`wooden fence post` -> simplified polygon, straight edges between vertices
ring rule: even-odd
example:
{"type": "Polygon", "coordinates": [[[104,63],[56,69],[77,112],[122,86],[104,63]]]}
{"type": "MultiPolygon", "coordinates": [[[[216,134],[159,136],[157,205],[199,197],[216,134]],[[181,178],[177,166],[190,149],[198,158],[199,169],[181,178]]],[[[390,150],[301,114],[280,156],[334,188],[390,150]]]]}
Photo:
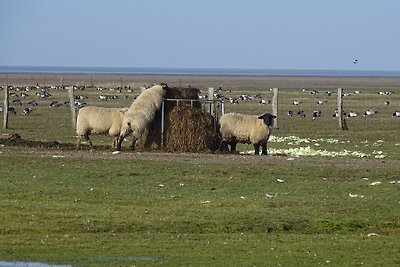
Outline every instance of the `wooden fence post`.
{"type": "Polygon", "coordinates": [[[164,127],[165,127],[164,123],[165,117],[165,99],[163,99],[161,107],[161,134],[160,147],[163,148],[164,146],[164,127]]]}
{"type": "Polygon", "coordinates": [[[6,85],[4,92],[5,90],[4,101],[4,107],[3,111],[4,115],[3,125],[3,129],[7,129],[8,127],[8,118],[9,100],[9,96],[8,81],[6,85]]]}
{"type": "Polygon", "coordinates": [[[342,102],[343,96],[343,90],[342,88],[338,88],[338,89],[337,108],[339,117],[338,119],[339,123],[339,127],[343,130],[348,130],[348,125],[347,127],[346,121],[344,117],[343,106],[343,100],[342,102]]]}
{"type": "Polygon", "coordinates": [[[208,100],[210,101],[210,105],[209,112],[211,115],[215,115],[213,114],[214,112],[214,89],[215,88],[212,87],[208,88],[208,100]]]}
{"type": "Polygon", "coordinates": [[[277,88],[273,88],[272,108],[272,114],[276,116],[277,118],[274,119],[274,123],[273,127],[278,129],[278,99],[279,89],[277,88]]]}
{"type": "Polygon", "coordinates": [[[68,86],[68,91],[70,106],[71,115],[72,121],[72,125],[75,130],[76,127],[76,117],[75,106],[74,91],[74,87],[72,86],[68,86]]]}

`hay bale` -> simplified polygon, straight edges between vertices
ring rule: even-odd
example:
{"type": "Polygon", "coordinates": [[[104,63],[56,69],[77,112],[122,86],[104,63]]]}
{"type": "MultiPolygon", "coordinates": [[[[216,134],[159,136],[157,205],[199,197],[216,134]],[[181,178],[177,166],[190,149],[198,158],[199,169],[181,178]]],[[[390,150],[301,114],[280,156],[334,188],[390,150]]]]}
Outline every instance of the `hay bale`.
{"type": "MultiPolygon", "coordinates": [[[[168,88],[167,93],[166,91],[165,99],[178,99],[195,100],[199,100],[199,98],[200,90],[196,88],[185,88],[171,87],[173,88],[168,88]]],[[[179,104],[183,103],[183,105],[187,105],[185,104],[191,105],[195,107],[201,108],[201,103],[198,101],[193,101],[192,103],[187,101],[184,101],[179,103],[179,104]]],[[[176,102],[166,102],[167,109],[171,108],[169,107],[177,104],[176,103],[176,102]]]]}
{"type": "Polygon", "coordinates": [[[168,129],[165,133],[165,148],[169,151],[194,152],[204,152],[216,150],[218,145],[217,142],[217,135],[214,126],[214,117],[198,108],[187,106],[183,106],[179,108],[174,107],[169,114],[166,124],[168,129]]]}
{"type": "Polygon", "coordinates": [[[195,88],[187,87],[189,88],[168,87],[165,97],[167,99],[194,99],[198,100],[200,91],[199,89],[195,88]]]}
{"type": "MultiPolygon", "coordinates": [[[[197,101],[192,102],[188,101],[179,101],[178,106],[176,101],[168,101],[165,103],[164,138],[164,145],[163,150],[173,152],[209,152],[218,149],[218,136],[215,129],[214,117],[201,109],[201,103],[197,101]]],[[[138,141],[137,150],[156,150],[161,148],[161,109],[156,114],[154,119],[142,136],[138,141]]],[[[169,88],[166,95],[165,99],[185,99],[198,100],[199,90],[195,88],[169,88]]]]}

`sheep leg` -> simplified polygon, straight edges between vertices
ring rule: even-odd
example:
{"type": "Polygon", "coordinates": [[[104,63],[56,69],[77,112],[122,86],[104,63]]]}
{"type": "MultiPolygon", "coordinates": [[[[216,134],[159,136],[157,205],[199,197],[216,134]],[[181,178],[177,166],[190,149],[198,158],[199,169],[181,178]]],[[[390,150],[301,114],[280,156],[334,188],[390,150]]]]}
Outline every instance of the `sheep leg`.
{"type": "Polygon", "coordinates": [[[121,146],[123,139],[124,141],[125,136],[121,135],[118,137],[117,136],[116,150],[119,151],[121,150],[121,146]]]}
{"type": "Polygon", "coordinates": [[[259,155],[260,145],[259,143],[255,144],[254,145],[255,155],[259,155]]]}
{"type": "Polygon", "coordinates": [[[267,143],[264,143],[261,145],[262,149],[262,155],[267,155],[267,143]]]}
{"type": "Polygon", "coordinates": [[[130,148],[130,150],[134,151],[135,149],[136,139],[133,138],[132,142],[129,148],[130,148]]]}
{"type": "Polygon", "coordinates": [[[231,148],[231,153],[233,154],[237,154],[238,152],[237,153],[236,148],[237,142],[236,141],[232,141],[230,142],[231,148]]]}
{"type": "Polygon", "coordinates": [[[118,136],[116,136],[113,138],[112,147],[114,149],[115,149],[117,145],[118,140],[118,136]]]}
{"type": "Polygon", "coordinates": [[[227,148],[227,141],[221,140],[220,142],[219,149],[221,153],[222,153],[226,152],[227,148]]]}
{"type": "Polygon", "coordinates": [[[227,141],[221,140],[220,144],[219,149],[221,153],[225,153],[228,149],[228,145],[227,141]]]}
{"type": "Polygon", "coordinates": [[[87,142],[89,142],[89,145],[92,147],[93,146],[91,141],[89,137],[89,134],[85,134],[84,136],[87,142]]]}
{"type": "Polygon", "coordinates": [[[79,134],[77,137],[77,149],[80,150],[81,146],[81,137],[79,134]]]}

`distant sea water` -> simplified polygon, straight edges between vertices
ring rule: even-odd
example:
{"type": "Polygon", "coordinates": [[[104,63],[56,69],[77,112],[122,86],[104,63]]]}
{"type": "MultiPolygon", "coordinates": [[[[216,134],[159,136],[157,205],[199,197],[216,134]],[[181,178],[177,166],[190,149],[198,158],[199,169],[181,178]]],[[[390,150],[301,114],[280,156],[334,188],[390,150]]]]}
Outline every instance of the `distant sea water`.
{"type": "Polygon", "coordinates": [[[99,75],[103,74],[120,75],[162,75],[213,76],[316,76],[349,77],[400,77],[400,71],[385,71],[363,70],[312,70],[290,69],[246,69],[224,68],[139,68],[133,67],[129,68],[119,67],[40,67],[6,66],[0,66],[0,74],[82,74],[99,75]]]}

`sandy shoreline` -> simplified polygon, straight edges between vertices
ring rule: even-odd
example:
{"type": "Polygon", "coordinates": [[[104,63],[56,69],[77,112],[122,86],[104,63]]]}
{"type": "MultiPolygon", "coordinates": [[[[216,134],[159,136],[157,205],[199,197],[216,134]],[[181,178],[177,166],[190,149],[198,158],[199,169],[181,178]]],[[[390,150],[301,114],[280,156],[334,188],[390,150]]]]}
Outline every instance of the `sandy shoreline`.
{"type": "Polygon", "coordinates": [[[225,89],[239,89],[237,88],[250,89],[271,88],[276,87],[284,89],[289,88],[339,88],[339,87],[352,89],[361,88],[380,89],[391,90],[400,88],[400,77],[343,77],[321,76],[210,76],[188,75],[143,75],[127,74],[123,75],[115,74],[93,74],[95,75],[86,74],[0,74],[0,85],[11,84],[15,86],[25,86],[38,84],[42,86],[59,85],[83,85],[106,86],[111,87],[124,86],[139,87],[143,85],[148,84],[164,82],[171,86],[185,86],[189,84],[194,87],[201,89],[205,89],[209,87],[218,87],[221,83],[225,89]]]}

